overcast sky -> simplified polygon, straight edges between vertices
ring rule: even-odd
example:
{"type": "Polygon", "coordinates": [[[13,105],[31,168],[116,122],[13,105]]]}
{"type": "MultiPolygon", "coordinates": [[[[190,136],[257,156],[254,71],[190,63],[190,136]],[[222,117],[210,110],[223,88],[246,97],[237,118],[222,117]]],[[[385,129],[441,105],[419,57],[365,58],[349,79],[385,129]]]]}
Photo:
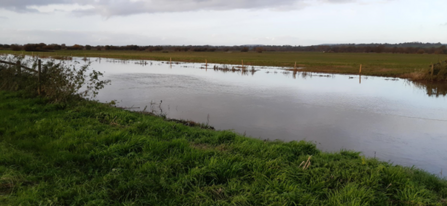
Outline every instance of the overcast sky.
{"type": "Polygon", "coordinates": [[[116,45],[138,44],[137,45],[231,45],[254,44],[283,45],[308,45],[330,43],[396,43],[417,41],[422,42],[447,43],[447,0],[0,0],[0,43],[52,43],[103,45],[111,44],[116,45]]]}

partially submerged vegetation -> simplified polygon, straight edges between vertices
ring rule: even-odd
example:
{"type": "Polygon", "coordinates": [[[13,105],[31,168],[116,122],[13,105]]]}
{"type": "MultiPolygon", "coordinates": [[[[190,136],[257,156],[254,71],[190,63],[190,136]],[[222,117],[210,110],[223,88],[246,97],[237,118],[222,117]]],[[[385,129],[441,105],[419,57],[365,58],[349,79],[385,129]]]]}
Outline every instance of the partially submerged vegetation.
{"type": "Polygon", "coordinates": [[[166,121],[160,117],[125,111],[109,105],[84,100],[65,103],[49,104],[44,98],[29,98],[22,92],[0,92],[0,204],[5,205],[283,205],[445,205],[447,196],[447,180],[417,169],[398,166],[365,157],[356,152],[346,151],[331,153],[320,152],[313,143],[302,142],[264,141],[241,136],[229,131],[213,131],[166,121]]]}

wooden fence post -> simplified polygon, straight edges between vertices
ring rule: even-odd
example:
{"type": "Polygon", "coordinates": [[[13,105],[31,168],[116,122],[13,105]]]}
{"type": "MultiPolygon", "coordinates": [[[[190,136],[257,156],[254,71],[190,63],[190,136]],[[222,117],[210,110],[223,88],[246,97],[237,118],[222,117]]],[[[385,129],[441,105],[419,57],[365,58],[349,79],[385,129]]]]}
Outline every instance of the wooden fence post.
{"type": "Polygon", "coordinates": [[[362,72],[362,64],[360,64],[360,67],[359,74],[363,73],[362,72]]]}
{"type": "Polygon", "coordinates": [[[433,81],[434,73],[434,64],[432,64],[431,69],[431,81],[433,81]]]}
{"type": "Polygon", "coordinates": [[[19,61],[17,61],[16,66],[18,76],[21,76],[21,62],[19,61]]]}
{"type": "Polygon", "coordinates": [[[41,61],[39,58],[38,63],[38,94],[41,95],[41,61]]]}

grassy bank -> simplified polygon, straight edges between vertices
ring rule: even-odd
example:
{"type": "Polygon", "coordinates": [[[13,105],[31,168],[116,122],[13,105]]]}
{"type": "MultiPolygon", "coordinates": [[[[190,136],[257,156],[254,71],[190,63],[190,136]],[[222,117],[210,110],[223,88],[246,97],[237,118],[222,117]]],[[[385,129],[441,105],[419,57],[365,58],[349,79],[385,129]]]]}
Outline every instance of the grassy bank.
{"type": "Polygon", "coordinates": [[[209,63],[236,64],[241,64],[243,59],[245,64],[249,65],[268,66],[293,67],[296,61],[298,66],[305,67],[304,71],[332,73],[353,74],[358,74],[360,65],[363,64],[362,74],[366,75],[399,77],[404,76],[419,70],[428,68],[431,63],[435,63],[446,59],[445,55],[411,54],[370,53],[327,53],[305,52],[266,52],[262,53],[248,52],[168,52],[170,53],[156,52],[122,51],[71,51],[63,50],[63,51],[39,53],[26,52],[0,51],[0,53],[23,54],[32,54],[46,56],[59,56],[100,57],[126,59],[161,60],[168,61],[171,57],[173,61],[194,62],[205,62],[206,59],[209,63]]]}
{"type": "Polygon", "coordinates": [[[93,102],[81,101],[62,104],[47,104],[44,99],[24,97],[22,93],[0,92],[0,205],[231,205],[429,205],[445,205],[447,196],[447,181],[417,169],[395,166],[373,159],[365,159],[356,152],[344,151],[336,153],[319,152],[314,145],[306,142],[269,142],[243,137],[227,131],[206,130],[166,121],[162,118],[125,111],[106,105],[93,102]]]}

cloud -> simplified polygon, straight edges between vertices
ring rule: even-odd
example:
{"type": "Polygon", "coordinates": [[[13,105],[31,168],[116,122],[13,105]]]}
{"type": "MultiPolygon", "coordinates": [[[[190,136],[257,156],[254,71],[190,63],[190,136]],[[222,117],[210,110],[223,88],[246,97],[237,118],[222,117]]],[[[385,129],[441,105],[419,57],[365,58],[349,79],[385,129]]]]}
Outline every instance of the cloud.
{"type": "Polygon", "coordinates": [[[240,9],[263,9],[267,8],[272,9],[280,9],[286,7],[293,7],[297,6],[297,3],[303,0],[280,0],[276,1],[266,0],[149,0],[142,0],[126,1],[122,0],[120,1],[115,1],[112,3],[109,1],[100,1],[94,4],[94,8],[89,10],[82,11],[83,14],[99,14],[106,17],[120,15],[118,16],[123,16],[142,13],[176,12],[181,12],[205,10],[211,10],[218,11],[240,9]]]}
{"type": "Polygon", "coordinates": [[[33,8],[30,8],[30,6],[44,6],[54,4],[66,4],[71,2],[74,0],[1,0],[0,3],[0,8],[1,8],[17,12],[37,12],[37,10],[33,8]]]}
{"type": "Polygon", "coordinates": [[[0,20],[5,20],[9,19],[9,18],[2,16],[0,16],[0,20]]]}
{"type": "Polygon", "coordinates": [[[342,3],[355,2],[355,0],[320,0],[321,2],[334,3],[342,3]]]}
{"type": "Polygon", "coordinates": [[[302,8],[314,1],[322,3],[345,3],[359,0],[278,0],[274,1],[270,0],[0,0],[0,8],[18,12],[39,12],[38,7],[43,7],[51,5],[78,5],[91,7],[88,9],[81,9],[73,11],[79,15],[99,15],[107,17],[114,16],[122,16],[145,13],[176,12],[182,12],[206,10],[221,11],[225,10],[246,9],[268,9],[280,11],[289,10],[294,10],[302,8]]]}
{"type": "Polygon", "coordinates": [[[87,0],[2,0],[0,3],[0,8],[2,8],[18,12],[31,12],[37,10],[31,7],[40,6],[46,6],[54,4],[71,4],[90,5],[94,7],[90,12],[106,16],[111,15],[128,15],[138,13],[171,12],[187,11],[206,10],[220,10],[243,9],[274,8],[293,5],[298,2],[304,0],[279,0],[275,1],[267,0],[93,0],[95,1],[87,0]]]}
{"type": "Polygon", "coordinates": [[[447,23],[443,23],[445,24],[441,24],[441,26],[447,26],[447,23]]]}
{"type": "MultiPolygon", "coordinates": [[[[298,7],[298,4],[306,0],[279,0],[275,1],[267,0],[97,0],[93,1],[89,0],[2,0],[0,3],[0,8],[2,8],[18,12],[37,12],[36,6],[47,6],[53,4],[75,4],[92,6],[93,8],[86,10],[78,10],[77,13],[82,14],[97,14],[108,17],[118,15],[122,16],[143,13],[175,12],[179,12],[205,10],[214,10],[218,11],[222,10],[245,9],[262,9],[266,8],[273,9],[280,9],[298,7]]],[[[327,0],[330,1],[337,1],[335,0],[327,0]]]]}
{"type": "MultiPolygon", "coordinates": [[[[16,43],[20,44],[33,43],[39,43],[43,42],[48,44],[52,43],[72,45],[77,44],[104,45],[120,45],[141,44],[143,43],[149,45],[180,45],[191,40],[181,37],[163,36],[157,35],[153,36],[149,35],[136,34],[119,32],[79,31],[53,30],[7,30],[1,30],[0,35],[1,43],[13,44],[16,43]]],[[[192,44],[198,42],[190,42],[192,44]]]]}

